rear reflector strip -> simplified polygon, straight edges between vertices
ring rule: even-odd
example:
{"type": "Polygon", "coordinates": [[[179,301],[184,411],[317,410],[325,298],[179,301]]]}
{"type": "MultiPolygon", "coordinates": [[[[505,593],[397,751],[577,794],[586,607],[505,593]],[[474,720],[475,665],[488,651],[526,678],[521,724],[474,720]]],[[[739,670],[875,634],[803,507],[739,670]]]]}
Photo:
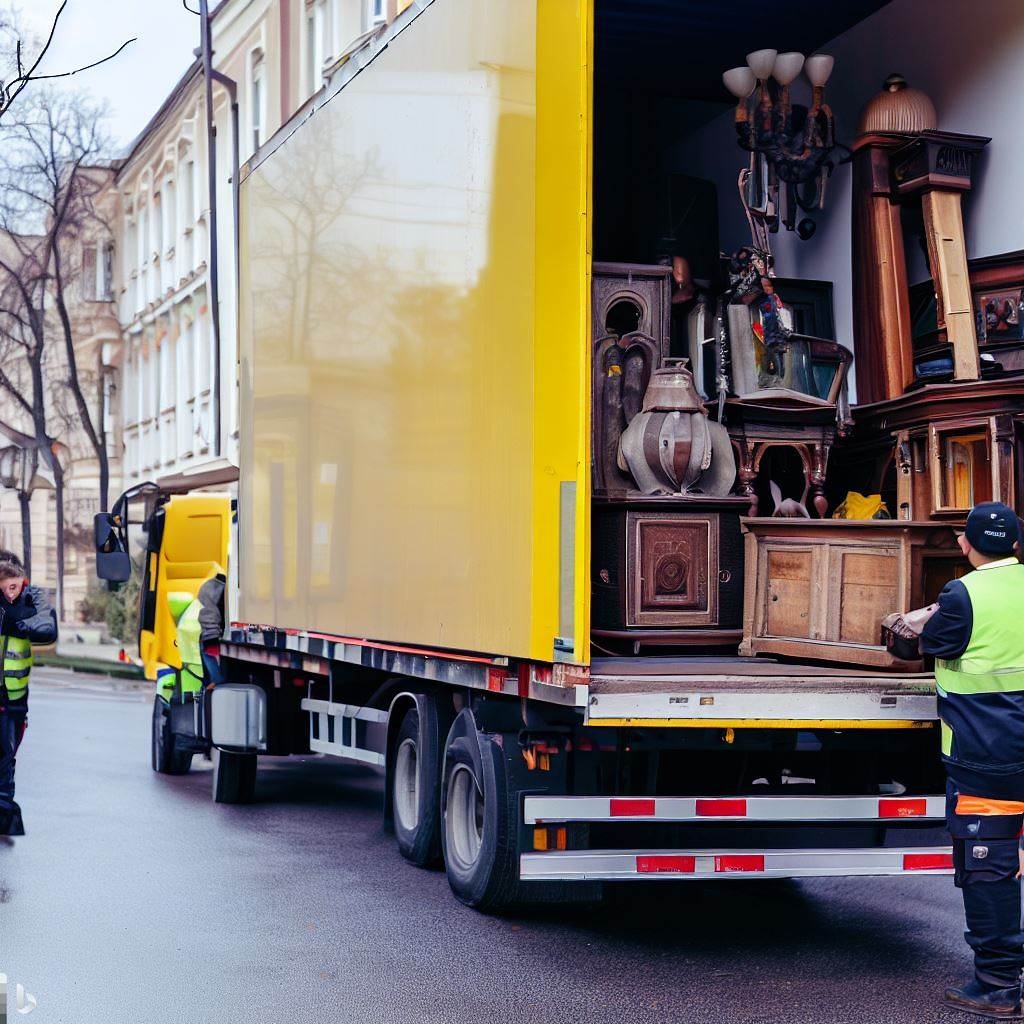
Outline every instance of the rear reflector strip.
{"type": "Polygon", "coordinates": [[[642,879],[723,879],[739,877],[797,878],[916,874],[949,874],[952,870],[952,855],[949,847],[905,849],[879,847],[862,849],[717,850],[573,850],[522,854],[520,858],[520,878],[524,880],[619,880],[642,879]]]}
{"type": "Polygon", "coordinates": [[[610,817],[641,817],[654,815],[656,802],[654,799],[634,799],[612,798],[610,802],[610,817]]]}
{"type": "Polygon", "coordinates": [[[936,853],[934,854],[905,854],[903,860],[903,870],[908,871],[922,871],[953,870],[953,860],[952,853],[936,853]]]}
{"type": "Polygon", "coordinates": [[[664,873],[693,873],[696,868],[696,858],[692,856],[660,855],[636,856],[636,871],[641,874],[664,873]]]}
{"type": "Polygon", "coordinates": [[[742,818],[747,816],[747,801],[743,799],[696,799],[695,804],[696,817],[738,817],[742,818]]]}
{"type": "Polygon", "coordinates": [[[882,819],[921,817],[927,816],[927,801],[924,797],[914,799],[879,799],[878,817],[882,819]]]}
{"type": "Polygon", "coordinates": [[[945,819],[944,796],[935,795],[920,797],[828,796],[668,797],[549,796],[526,796],[524,803],[524,823],[529,825],[578,821],[589,822],[616,820],[655,820],[660,822],[761,821],[795,822],[933,820],[938,822],[945,819]]]}
{"type": "Polygon", "coordinates": [[[763,872],[765,868],[765,857],[761,855],[729,855],[729,856],[715,856],[715,871],[719,873],[730,872],[763,872]]]}

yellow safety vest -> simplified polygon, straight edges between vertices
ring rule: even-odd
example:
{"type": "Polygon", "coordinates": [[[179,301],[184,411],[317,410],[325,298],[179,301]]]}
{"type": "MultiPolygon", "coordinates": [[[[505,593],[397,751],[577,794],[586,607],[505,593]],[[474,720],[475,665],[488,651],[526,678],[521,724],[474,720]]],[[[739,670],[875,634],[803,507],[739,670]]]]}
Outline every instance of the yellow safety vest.
{"type": "Polygon", "coordinates": [[[27,691],[33,659],[31,644],[29,640],[23,638],[3,636],[0,640],[3,660],[3,680],[9,699],[17,699],[23,697],[27,691]]]}

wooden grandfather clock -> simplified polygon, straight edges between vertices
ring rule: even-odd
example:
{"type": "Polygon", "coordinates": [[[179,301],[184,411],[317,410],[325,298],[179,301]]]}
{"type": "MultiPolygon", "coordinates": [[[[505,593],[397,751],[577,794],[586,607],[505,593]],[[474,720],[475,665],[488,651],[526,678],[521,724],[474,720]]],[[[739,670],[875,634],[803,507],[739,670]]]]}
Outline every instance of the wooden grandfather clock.
{"type": "Polygon", "coordinates": [[[920,203],[926,234],[929,264],[937,297],[937,328],[934,343],[950,346],[955,381],[979,380],[980,370],[961,207],[962,194],[971,189],[977,155],[990,139],[938,131],[934,107],[922,91],[909,88],[901,75],[891,75],[882,92],[866,106],[853,149],[853,276],[855,359],[858,402],[869,404],[901,396],[914,381],[914,358],[901,208],[909,203],[920,203]]]}

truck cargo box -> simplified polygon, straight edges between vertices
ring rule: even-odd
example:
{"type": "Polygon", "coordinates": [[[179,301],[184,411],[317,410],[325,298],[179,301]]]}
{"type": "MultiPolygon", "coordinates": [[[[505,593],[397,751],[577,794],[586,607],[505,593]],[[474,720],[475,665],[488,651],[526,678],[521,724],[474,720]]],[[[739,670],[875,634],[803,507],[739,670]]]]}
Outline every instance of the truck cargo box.
{"type": "Polygon", "coordinates": [[[241,386],[242,416],[240,616],[245,622],[545,660],[588,658],[589,584],[588,331],[588,25],[583,4],[505,0],[487,4],[435,3],[419,17],[417,4],[366,72],[355,56],[301,117],[246,168],[241,201],[241,386]]]}

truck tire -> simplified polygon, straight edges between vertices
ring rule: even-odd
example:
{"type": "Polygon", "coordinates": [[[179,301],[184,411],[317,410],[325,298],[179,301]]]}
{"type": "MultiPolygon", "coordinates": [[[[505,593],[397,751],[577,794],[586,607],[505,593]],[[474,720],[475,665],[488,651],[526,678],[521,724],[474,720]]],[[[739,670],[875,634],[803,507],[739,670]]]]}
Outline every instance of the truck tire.
{"type": "Polygon", "coordinates": [[[224,751],[213,747],[212,753],[213,765],[213,798],[215,803],[234,804],[251,803],[254,799],[257,768],[257,754],[253,752],[224,751]]]}
{"type": "Polygon", "coordinates": [[[398,848],[403,858],[419,867],[436,866],[440,860],[440,780],[439,745],[430,730],[421,735],[419,710],[413,705],[405,713],[393,746],[391,768],[393,825],[398,848]]]}
{"type": "Polygon", "coordinates": [[[151,735],[151,766],[155,772],[168,775],[185,775],[190,769],[193,755],[192,751],[179,749],[175,736],[171,729],[170,717],[166,703],[159,695],[154,700],[151,735]]]}
{"type": "Polygon", "coordinates": [[[497,743],[480,734],[478,769],[471,738],[462,736],[450,742],[445,755],[442,840],[446,873],[453,892],[462,903],[478,909],[496,911],[509,910],[522,901],[518,876],[515,810],[509,798],[503,750],[497,743]]]}

